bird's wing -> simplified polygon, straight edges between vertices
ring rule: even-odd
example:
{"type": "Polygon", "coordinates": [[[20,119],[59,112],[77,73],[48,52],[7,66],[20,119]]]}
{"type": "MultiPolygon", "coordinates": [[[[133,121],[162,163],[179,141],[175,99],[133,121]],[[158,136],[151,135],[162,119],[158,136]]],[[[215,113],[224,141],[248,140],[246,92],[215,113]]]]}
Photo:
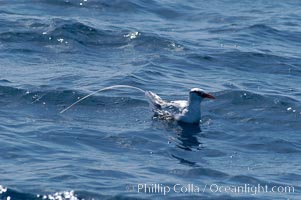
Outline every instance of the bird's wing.
{"type": "Polygon", "coordinates": [[[160,98],[162,97],[160,97],[156,94],[150,91],[146,91],[145,93],[145,97],[146,96],[149,103],[152,108],[152,109],[157,110],[159,109],[160,110],[168,103],[160,98]]]}
{"type": "Polygon", "coordinates": [[[164,108],[165,110],[169,110],[167,111],[174,114],[174,115],[182,113],[183,111],[187,106],[187,101],[181,100],[177,100],[179,101],[171,101],[166,104],[164,108]]]}
{"type": "Polygon", "coordinates": [[[186,100],[178,100],[176,101],[172,101],[168,104],[170,104],[179,108],[180,109],[185,109],[187,107],[188,103],[186,100]]]}
{"type": "Polygon", "coordinates": [[[156,114],[158,114],[163,115],[161,114],[173,116],[180,114],[187,106],[187,101],[172,101],[168,102],[163,100],[156,94],[150,91],[147,91],[145,94],[153,110],[156,114]]]}

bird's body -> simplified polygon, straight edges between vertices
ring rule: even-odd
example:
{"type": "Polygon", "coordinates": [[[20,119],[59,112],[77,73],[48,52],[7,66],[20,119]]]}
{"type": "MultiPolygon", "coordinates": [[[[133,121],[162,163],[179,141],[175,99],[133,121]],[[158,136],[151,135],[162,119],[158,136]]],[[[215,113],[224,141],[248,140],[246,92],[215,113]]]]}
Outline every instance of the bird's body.
{"type": "Polygon", "coordinates": [[[183,100],[173,101],[165,101],[161,99],[158,95],[150,91],[146,91],[140,88],[128,85],[114,85],[104,88],[100,89],[85,96],[79,99],[75,102],[61,111],[59,113],[64,113],[72,107],[82,101],[95,94],[107,90],[117,88],[130,88],[135,89],[145,94],[146,97],[151,107],[155,114],[161,118],[165,119],[169,119],[176,120],[182,122],[196,124],[200,123],[201,115],[201,108],[200,103],[204,98],[208,98],[215,99],[211,94],[205,93],[201,88],[195,88],[191,89],[189,93],[189,97],[187,101],[183,100]]]}
{"type": "Polygon", "coordinates": [[[189,98],[187,101],[183,100],[173,101],[165,101],[161,99],[158,95],[150,91],[146,91],[145,94],[149,102],[151,107],[155,114],[161,117],[168,119],[173,119],[182,122],[195,124],[200,122],[201,116],[201,107],[200,105],[203,98],[215,98],[211,95],[206,93],[202,90],[198,88],[194,88],[192,89],[191,89],[189,94],[189,98]]]}

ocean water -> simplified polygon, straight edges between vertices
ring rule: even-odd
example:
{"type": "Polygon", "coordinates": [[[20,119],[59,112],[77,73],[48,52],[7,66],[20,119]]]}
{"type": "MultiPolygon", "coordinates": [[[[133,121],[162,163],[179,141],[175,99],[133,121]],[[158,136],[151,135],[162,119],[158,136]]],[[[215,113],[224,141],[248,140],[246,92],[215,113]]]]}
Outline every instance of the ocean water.
{"type": "Polygon", "coordinates": [[[214,1],[194,0],[188,1],[150,0],[11,0],[1,2],[0,13],[0,199],[7,200],[66,199],[275,199],[299,199],[301,194],[301,47],[301,1],[228,0],[214,1]],[[154,119],[144,96],[139,92],[129,89],[110,90],[91,97],[62,114],[58,113],[78,99],[98,89],[117,84],[125,84],[152,91],[169,100],[186,99],[190,88],[200,87],[216,96],[217,100],[203,101],[202,106],[202,120],[200,127],[185,125],[154,119]],[[257,185],[267,187],[266,191],[257,185]]]}

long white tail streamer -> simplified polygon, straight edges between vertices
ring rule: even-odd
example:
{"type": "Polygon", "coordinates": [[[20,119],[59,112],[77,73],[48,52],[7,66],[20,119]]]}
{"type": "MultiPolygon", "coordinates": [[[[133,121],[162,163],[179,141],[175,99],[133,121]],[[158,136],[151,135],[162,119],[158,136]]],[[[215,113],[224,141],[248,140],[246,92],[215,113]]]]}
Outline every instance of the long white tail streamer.
{"type": "Polygon", "coordinates": [[[143,93],[147,92],[142,89],[137,87],[126,85],[114,85],[112,86],[106,87],[98,90],[87,95],[81,98],[66,108],[59,112],[61,113],[61,114],[65,112],[75,105],[89,97],[97,93],[107,90],[117,88],[130,88],[138,90],[143,93]]]}

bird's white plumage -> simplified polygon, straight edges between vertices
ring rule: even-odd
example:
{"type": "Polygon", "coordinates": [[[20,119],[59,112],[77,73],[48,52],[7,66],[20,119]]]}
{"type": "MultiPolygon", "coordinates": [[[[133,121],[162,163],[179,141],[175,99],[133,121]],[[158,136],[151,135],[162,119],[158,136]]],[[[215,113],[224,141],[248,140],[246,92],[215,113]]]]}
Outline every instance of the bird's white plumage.
{"type": "Polygon", "coordinates": [[[193,88],[189,91],[192,92],[203,92],[205,91],[199,88],[193,88]]]}
{"type": "Polygon", "coordinates": [[[195,88],[191,89],[189,94],[189,98],[187,101],[183,100],[171,101],[166,101],[164,100],[156,94],[150,91],[146,91],[145,94],[149,102],[151,107],[155,114],[161,117],[168,119],[174,119],[182,122],[191,123],[199,123],[199,122],[201,118],[201,109],[200,104],[203,98],[200,94],[204,93],[205,94],[203,90],[199,88],[195,88]]]}

